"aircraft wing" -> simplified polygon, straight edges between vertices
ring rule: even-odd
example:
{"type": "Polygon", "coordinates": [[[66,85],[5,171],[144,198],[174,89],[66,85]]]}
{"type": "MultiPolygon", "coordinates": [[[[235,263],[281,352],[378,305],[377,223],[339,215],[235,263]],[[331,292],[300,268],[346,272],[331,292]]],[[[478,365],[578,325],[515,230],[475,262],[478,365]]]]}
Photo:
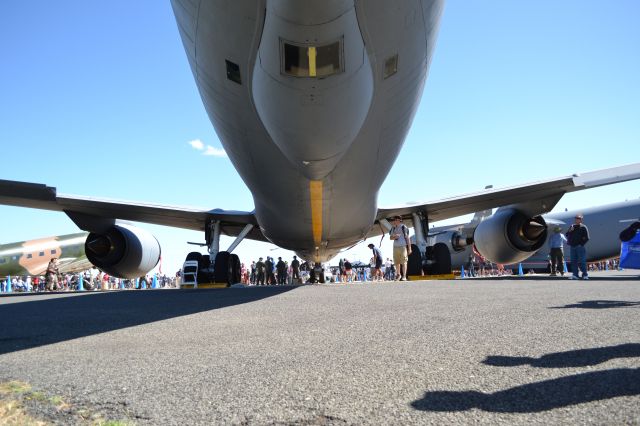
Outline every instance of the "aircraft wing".
{"type": "Polygon", "coordinates": [[[221,224],[221,231],[224,235],[237,236],[247,224],[255,225],[246,238],[262,241],[267,241],[260,230],[253,212],[236,211],[217,209],[208,210],[196,208],[114,200],[58,194],[56,188],[40,184],[4,180],[0,180],[0,204],[64,212],[69,215],[82,214],[94,217],[134,221],[203,231],[209,220],[219,220],[221,224]]]}
{"type": "Polygon", "coordinates": [[[378,208],[377,221],[399,215],[405,219],[410,219],[413,213],[426,212],[430,223],[484,210],[499,207],[511,205],[523,206],[532,216],[550,211],[564,194],[571,192],[632,180],[640,178],[640,162],[627,165],[594,171],[516,186],[498,189],[491,189],[479,192],[428,202],[389,208],[378,208]]]}

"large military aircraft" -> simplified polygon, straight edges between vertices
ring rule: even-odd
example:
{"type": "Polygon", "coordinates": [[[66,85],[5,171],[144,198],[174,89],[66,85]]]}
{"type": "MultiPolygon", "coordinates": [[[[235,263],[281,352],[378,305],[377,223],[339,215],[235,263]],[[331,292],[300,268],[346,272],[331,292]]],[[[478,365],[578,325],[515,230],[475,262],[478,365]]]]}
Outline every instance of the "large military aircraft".
{"type": "MultiPolygon", "coordinates": [[[[620,244],[619,233],[635,221],[640,220],[640,199],[621,202],[575,210],[551,213],[542,216],[547,225],[549,237],[552,229],[559,226],[562,232],[566,232],[577,214],[582,214],[590,234],[590,240],[587,247],[587,261],[591,262],[603,260],[615,257],[620,254],[620,244]]],[[[469,257],[472,253],[472,246],[474,231],[480,222],[491,217],[491,211],[477,213],[471,222],[431,228],[429,234],[429,245],[434,246],[438,244],[446,246],[451,256],[452,267],[459,270],[461,266],[467,267],[469,257]]],[[[548,259],[549,249],[546,241],[537,251],[531,253],[527,259],[521,259],[519,263],[526,270],[534,270],[539,271],[548,269],[548,259]]],[[[519,264],[506,264],[505,268],[517,269],[519,264]]],[[[568,262],[568,250],[565,254],[568,262]]]]}
{"type": "Polygon", "coordinates": [[[89,232],[85,250],[91,262],[113,276],[136,277],[155,267],[161,254],[157,240],[145,230],[119,222],[129,220],[204,231],[210,255],[203,266],[213,265],[215,282],[236,282],[239,260],[231,251],[245,238],[267,241],[296,252],[301,258],[319,264],[368,237],[382,234],[389,228],[388,217],[398,215],[413,223],[421,255],[429,254],[432,262],[451,265],[447,250],[428,250],[428,223],[498,206],[498,213],[479,224],[474,235],[475,244],[485,257],[504,264],[524,259],[544,244],[547,230],[543,217],[565,193],[640,178],[639,163],[423,203],[383,209],[377,206],[378,191],[399,153],[421,98],[436,41],[444,0],[314,0],[172,0],[173,11],[192,72],[207,113],[230,159],[253,195],[255,211],[237,211],[196,209],[64,195],[47,185],[8,181],[0,181],[0,203],[65,212],[82,229],[89,232]],[[227,250],[219,251],[220,234],[237,237],[227,250]],[[263,173],[260,164],[270,164],[270,173],[263,173]]]}
{"type": "Polygon", "coordinates": [[[91,264],[86,257],[84,249],[87,236],[86,232],[56,236],[0,245],[0,276],[5,277],[11,275],[29,275],[33,276],[44,275],[50,259],[57,258],[60,272],[62,273],[82,271],[91,268],[91,264]]]}

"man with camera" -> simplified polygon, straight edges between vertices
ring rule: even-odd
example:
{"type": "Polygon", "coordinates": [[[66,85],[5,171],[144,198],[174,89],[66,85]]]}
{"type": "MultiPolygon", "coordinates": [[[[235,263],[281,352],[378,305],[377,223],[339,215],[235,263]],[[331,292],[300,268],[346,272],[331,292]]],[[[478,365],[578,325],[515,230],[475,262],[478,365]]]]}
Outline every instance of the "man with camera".
{"type": "Polygon", "coordinates": [[[408,257],[411,253],[411,245],[408,228],[401,222],[401,217],[396,215],[393,219],[393,226],[389,232],[390,238],[393,242],[393,259],[396,266],[397,276],[394,278],[403,281],[407,281],[407,269],[408,257]]]}

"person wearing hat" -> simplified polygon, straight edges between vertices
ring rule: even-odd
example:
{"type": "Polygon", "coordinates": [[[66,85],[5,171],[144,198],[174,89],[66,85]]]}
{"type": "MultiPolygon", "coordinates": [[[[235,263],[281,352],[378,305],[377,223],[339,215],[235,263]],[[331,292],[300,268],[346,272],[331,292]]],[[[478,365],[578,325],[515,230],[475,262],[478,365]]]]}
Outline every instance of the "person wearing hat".
{"type": "Polygon", "coordinates": [[[561,232],[562,230],[560,226],[556,226],[553,230],[553,234],[549,237],[548,245],[550,249],[550,254],[549,254],[551,265],[551,276],[557,276],[558,271],[563,277],[565,272],[563,263],[564,263],[563,245],[567,242],[566,238],[561,232]]]}
{"type": "Polygon", "coordinates": [[[411,253],[411,245],[408,228],[402,223],[402,218],[396,215],[393,219],[393,225],[389,233],[390,238],[393,242],[393,259],[396,266],[396,273],[399,274],[397,278],[402,281],[406,281],[408,257],[411,253]]]}
{"type": "Polygon", "coordinates": [[[579,214],[575,216],[575,222],[566,233],[567,242],[570,247],[570,255],[572,274],[569,278],[575,280],[580,278],[579,274],[579,270],[583,271],[581,279],[588,280],[588,274],[586,262],[586,252],[585,245],[589,240],[589,235],[588,228],[583,223],[583,216],[579,214]]]}
{"type": "Polygon", "coordinates": [[[375,245],[371,243],[367,246],[372,250],[373,254],[374,265],[373,268],[372,281],[382,281],[383,278],[381,269],[383,261],[383,257],[380,249],[374,246],[375,245]]]}

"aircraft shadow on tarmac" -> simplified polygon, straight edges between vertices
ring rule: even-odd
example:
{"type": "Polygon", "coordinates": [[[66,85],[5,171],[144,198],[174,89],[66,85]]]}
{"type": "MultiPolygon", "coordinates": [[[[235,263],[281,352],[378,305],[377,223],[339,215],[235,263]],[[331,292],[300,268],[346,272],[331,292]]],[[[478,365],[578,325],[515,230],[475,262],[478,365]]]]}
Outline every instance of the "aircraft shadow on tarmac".
{"type": "Polygon", "coordinates": [[[166,290],[158,291],[128,291],[104,293],[91,293],[66,297],[54,297],[0,305],[0,354],[32,348],[87,336],[182,316],[251,302],[278,295],[297,287],[260,287],[249,289],[166,290]]]}
{"type": "Polygon", "coordinates": [[[602,282],[607,281],[614,282],[627,281],[635,278],[627,275],[597,276],[589,275],[589,281],[585,281],[581,280],[571,281],[568,279],[569,275],[552,277],[546,274],[531,274],[533,275],[526,274],[521,276],[513,274],[515,275],[491,276],[474,277],[473,280],[482,281],[509,281],[513,280],[524,281],[538,281],[551,282],[556,281],[560,283],[574,284],[594,282],[602,282]]]}
{"type": "MultiPolygon", "coordinates": [[[[423,411],[464,411],[475,408],[490,412],[519,413],[539,412],[572,405],[623,396],[634,396],[640,394],[640,368],[620,368],[601,371],[583,373],[519,386],[492,393],[486,393],[474,391],[442,391],[426,392],[422,399],[414,401],[411,405],[415,409],[423,411]]],[[[563,368],[589,366],[599,364],[615,358],[640,357],[640,344],[623,344],[614,346],[553,353],[538,358],[522,357],[490,356],[482,363],[494,366],[510,366],[529,365],[542,368],[563,368]]]]}
{"type": "Polygon", "coordinates": [[[524,365],[528,365],[539,368],[557,368],[580,367],[596,365],[617,358],[623,358],[640,357],[640,344],[636,343],[628,343],[614,346],[574,350],[570,351],[545,354],[539,358],[523,357],[497,356],[488,356],[483,362],[483,364],[502,367],[508,367],[524,365]]]}
{"type": "Polygon", "coordinates": [[[592,309],[622,308],[627,307],[640,307],[640,301],[626,301],[604,300],[592,300],[588,301],[582,301],[575,304],[571,304],[563,306],[551,307],[548,309],[567,309],[571,308],[592,309]]]}
{"type": "Polygon", "coordinates": [[[540,412],[573,405],[623,396],[634,396],[640,394],[640,368],[621,368],[616,369],[578,374],[519,386],[493,393],[485,393],[473,391],[442,391],[426,392],[423,398],[410,403],[413,408],[423,411],[464,411],[475,408],[490,412],[513,413],[523,413],[540,412]]]}

